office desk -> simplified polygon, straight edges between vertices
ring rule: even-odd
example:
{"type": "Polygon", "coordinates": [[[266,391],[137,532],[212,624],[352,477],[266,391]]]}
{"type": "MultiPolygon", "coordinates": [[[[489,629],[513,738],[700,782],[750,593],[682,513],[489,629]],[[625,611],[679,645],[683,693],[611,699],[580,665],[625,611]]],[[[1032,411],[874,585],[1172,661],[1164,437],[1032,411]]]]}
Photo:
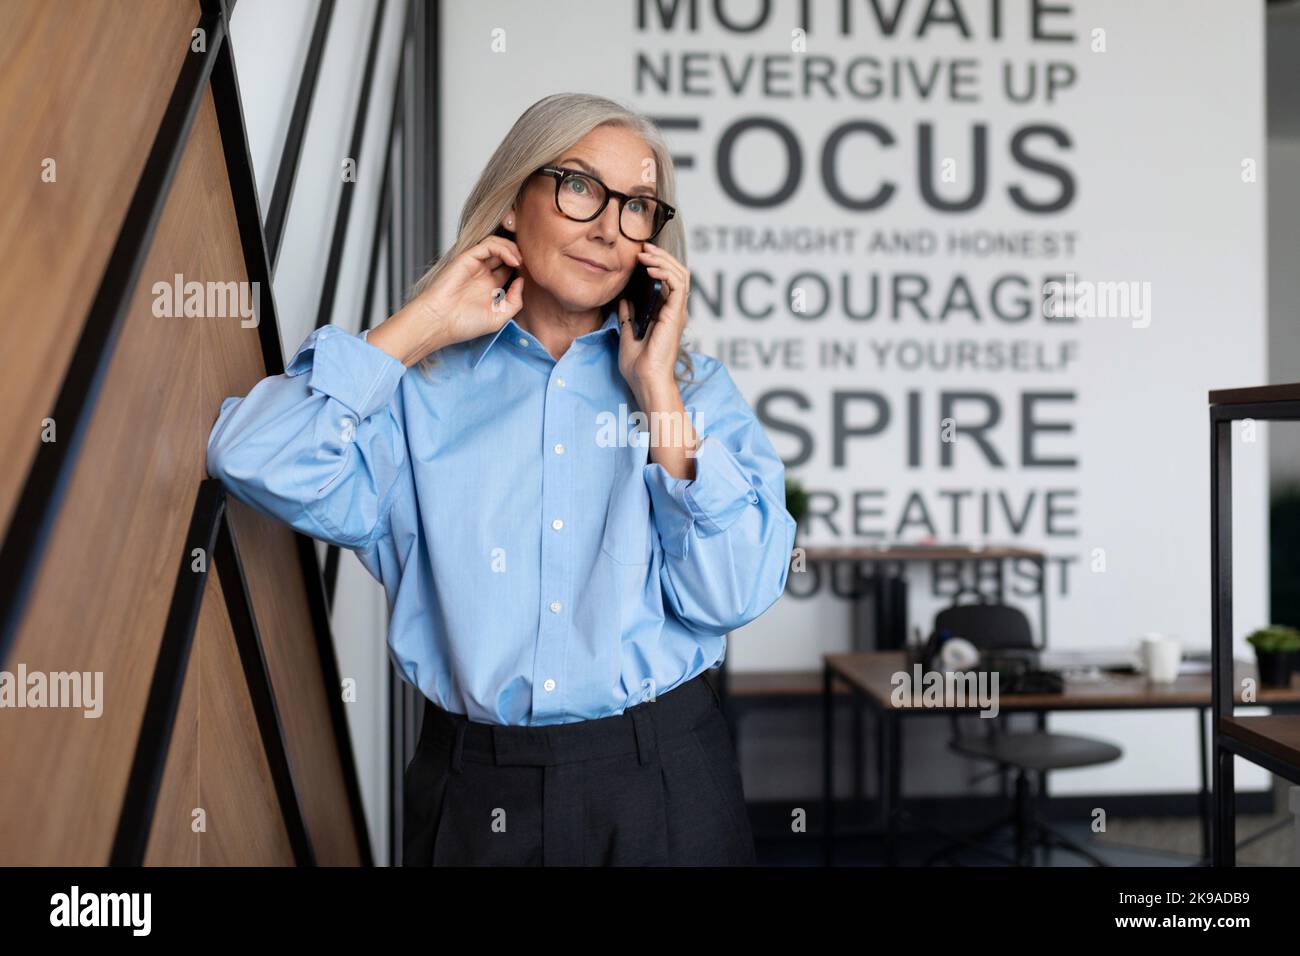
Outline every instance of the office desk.
{"type": "MultiPolygon", "coordinates": [[[[804,591],[794,585],[802,576],[793,572],[787,576],[786,592],[802,599],[820,592],[823,574],[832,595],[853,603],[854,622],[850,634],[851,650],[901,648],[906,641],[908,628],[907,571],[912,564],[929,565],[931,572],[944,565],[956,566],[963,576],[969,571],[975,582],[959,581],[959,590],[943,596],[954,604],[969,596],[979,601],[1005,602],[1008,590],[1007,573],[1011,561],[1027,561],[1036,568],[1038,587],[1029,597],[1038,598],[1038,647],[1047,646],[1046,554],[1041,550],[1011,546],[976,547],[959,544],[894,544],[839,546],[806,546],[795,543],[801,553],[812,586],[804,591]],[[867,622],[860,602],[870,596],[874,620],[867,622]]],[[[733,679],[729,653],[716,673],[717,687],[732,734],[739,740],[739,707],[778,704],[803,704],[821,693],[820,670],[770,672],[746,672],[733,679]]],[[[854,753],[860,754],[859,728],[855,725],[854,753]]],[[[855,797],[861,795],[857,787],[862,774],[855,773],[855,797]]]]}
{"type": "MultiPolygon", "coordinates": [[[[823,840],[826,866],[833,862],[835,831],[833,792],[833,713],[836,681],[849,689],[855,725],[860,724],[863,704],[875,714],[878,746],[878,798],[880,807],[875,826],[855,831],[855,835],[883,836],[886,865],[893,865],[898,817],[903,814],[900,804],[900,721],[907,716],[977,714],[978,707],[937,707],[892,703],[894,673],[912,670],[904,651],[862,651],[823,655],[823,840]]],[[[1189,709],[1197,711],[1201,786],[1199,794],[1203,860],[1208,858],[1210,843],[1210,806],[1205,713],[1211,706],[1211,678],[1208,674],[1182,675],[1170,684],[1151,684],[1141,675],[1107,674],[1098,682],[1069,681],[1061,694],[998,694],[999,712],[1036,712],[1040,729],[1044,727],[1048,711],[1189,709]]],[[[1237,705],[1293,708],[1300,703],[1300,675],[1293,675],[1290,688],[1257,688],[1257,699],[1245,705],[1240,699],[1241,679],[1257,676],[1254,662],[1235,661],[1234,678],[1237,705]]],[[[860,736],[855,734],[855,767],[861,764],[860,736]]]]}

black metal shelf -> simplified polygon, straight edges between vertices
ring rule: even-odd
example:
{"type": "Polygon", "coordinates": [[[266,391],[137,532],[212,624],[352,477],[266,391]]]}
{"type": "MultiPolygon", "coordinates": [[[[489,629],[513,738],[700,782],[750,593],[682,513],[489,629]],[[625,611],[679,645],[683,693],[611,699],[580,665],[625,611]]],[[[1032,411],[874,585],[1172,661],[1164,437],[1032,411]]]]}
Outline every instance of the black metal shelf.
{"type": "Polygon", "coordinates": [[[1238,717],[1234,714],[1232,635],[1232,422],[1241,420],[1300,421],[1300,383],[1209,391],[1211,492],[1212,712],[1212,763],[1213,769],[1212,866],[1235,866],[1235,809],[1234,758],[1238,756],[1300,785],[1300,717],[1278,715],[1238,717]]]}

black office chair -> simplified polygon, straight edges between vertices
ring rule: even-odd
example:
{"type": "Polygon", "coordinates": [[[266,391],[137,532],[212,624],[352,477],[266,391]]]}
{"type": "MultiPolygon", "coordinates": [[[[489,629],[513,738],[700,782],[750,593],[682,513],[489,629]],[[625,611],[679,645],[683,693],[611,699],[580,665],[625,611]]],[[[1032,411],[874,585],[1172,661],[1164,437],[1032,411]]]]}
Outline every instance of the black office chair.
{"type": "MultiPolygon", "coordinates": [[[[952,716],[949,748],[958,754],[995,763],[994,769],[973,779],[1000,774],[1005,794],[1007,772],[1016,771],[1014,812],[971,837],[942,849],[925,862],[927,866],[952,854],[963,845],[974,847],[1015,865],[1033,865],[1033,849],[1038,846],[1056,846],[1078,854],[1099,867],[1106,863],[1038,818],[1035,801],[1047,772],[1102,764],[1119,759],[1123,751],[1113,744],[1093,738],[1043,731],[1006,733],[1002,725],[1003,713],[994,718],[952,716]],[[1015,859],[985,849],[980,845],[999,830],[1015,827],[1015,859]],[[979,720],[986,732],[981,736],[962,733],[962,720],[979,720]],[[1029,774],[1036,774],[1038,788],[1030,788],[1029,774]]],[[[967,639],[981,652],[1034,649],[1029,621],[1019,609],[1002,603],[959,604],[942,610],[935,618],[934,630],[967,639]]]]}

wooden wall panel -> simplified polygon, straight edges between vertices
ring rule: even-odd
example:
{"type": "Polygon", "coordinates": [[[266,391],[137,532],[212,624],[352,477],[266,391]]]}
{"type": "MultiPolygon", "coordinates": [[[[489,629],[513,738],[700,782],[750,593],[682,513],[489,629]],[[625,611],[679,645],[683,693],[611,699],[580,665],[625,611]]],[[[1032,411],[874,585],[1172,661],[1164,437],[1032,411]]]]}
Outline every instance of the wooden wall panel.
{"type": "MultiPolygon", "coordinates": [[[[266,374],[259,333],[236,316],[155,316],[156,282],[244,283],[246,272],[212,93],[206,89],[117,342],[4,667],[32,672],[82,671],[103,676],[103,716],[89,721],[76,712],[51,708],[7,711],[0,722],[0,864],[103,864],[109,860],[198,487],[205,476],[206,440],[224,397],[243,394],[266,374]]],[[[240,549],[304,818],[318,863],[355,866],[363,859],[327,696],[340,690],[325,685],[294,531],[230,500],[229,517],[240,549]]],[[[231,672],[216,649],[202,646],[194,654],[212,667],[186,685],[182,718],[201,721],[215,703],[227,744],[245,751],[223,755],[249,781],[239,793],[214,796],[254,800],[249,830],[224,832],[213,859],[249,863],[281,858],[286,847],[267,835],[258,808],[265,797],[247,761],[265,760],[261,738],[237,712],[248,695],[241,671],[231,672]]],[[[206,730],[177,739],[167,766],[168,815],[187,800],[180,783],[199,767],[186,748],[208,739],[206,730]]],[[[148,852],[153,859],[174,861],[184,857],[182,842],[169,830],[157,832],[148,852]]],[[[199,641],[224,642],[206,607],[199,641]]],[[[92,280],[74,275],[67,282],[84,285],[92,280]]]]}
{"type": "Polygon", "coordinates": [[[239,692],[246,685],[218,574],[214,567],[209,574],[190,660],[145,859],[146,865],[184,866],[259,865],[294,865],[293,856],[249,694],[239,692]],[[203,831],[193,831],[194,809],[202,808],[203,831]]]}
{"type": "Polygon", "coordinates": [[[198,389],[201,319],[154,317],[152,284],[159,277],[223,278],[243,275],[229,205],[212,97],[205,95],[177,173],[40,566],[25,613],[5,665],[11,670],[21,661],[32,671],[80,670],[102,672],[106,699],[103,717],[71,728],[53,710],[18,712],[0,722],[0,750],[17,773],[0,775],[0,862],[106,863],[198,485],[205,475],[198,389]],[[48,796],[41,805],[19,799],[28,786],[48,796]]]}
{"type": "Polygon", "coordinates": [[[343,766],[330,717],[327,693],[341,694],[341,688],[325,686],[295,540],[292,530],[228,498],[232,526],[241,554],[253,608],[259,625],[289,753],[300,788],[302,810],[318,865],[359,865],[361,857],[347,797],[343,766]]]}
{"type": "Polygon", "coordinates": [[[0,532],[6,527],[38,446],[41,420],[51,414],[56,395],[189,46],[190,34],[201,16],[197,0],[5,0],[0,6],[0,243],[5,255],[0,260],[0,353],[6,360],[0,383],[0,449],[0,532]],[[57,182],[42,181],[44,160],[56,161],[57,182]]]}

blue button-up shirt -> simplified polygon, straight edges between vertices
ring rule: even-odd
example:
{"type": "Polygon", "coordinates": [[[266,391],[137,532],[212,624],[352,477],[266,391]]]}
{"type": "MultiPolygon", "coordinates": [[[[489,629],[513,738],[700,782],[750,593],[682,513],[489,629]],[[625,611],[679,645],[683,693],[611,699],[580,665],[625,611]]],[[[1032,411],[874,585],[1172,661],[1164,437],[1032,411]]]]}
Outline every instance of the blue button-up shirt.
{"type": "Polygon", "coordinates": [[[438,706],[487,724],[546,725],[603,717],[670,690],[723,660],[728,632],[756,618],[777,600],[786,582],[796,523],[785,509],[783,464],[722,363],[694,352],[695,379],[682,388],[682,400],[699,437],[693,480],[677,479],[648,457],[650,433],[618,368],[618,316],[611,310],[602,328],[576,338],[558,361],[511,318],[499,331],[441,349],[429,375],[333,325],[308,335],[282,373],[262,379],[242,398],[226,397],[207,442],[207,469],[233,496],[311,536],[352,550],[385,588],[391,612],[388,649],[406,678],[438,706]]]}

